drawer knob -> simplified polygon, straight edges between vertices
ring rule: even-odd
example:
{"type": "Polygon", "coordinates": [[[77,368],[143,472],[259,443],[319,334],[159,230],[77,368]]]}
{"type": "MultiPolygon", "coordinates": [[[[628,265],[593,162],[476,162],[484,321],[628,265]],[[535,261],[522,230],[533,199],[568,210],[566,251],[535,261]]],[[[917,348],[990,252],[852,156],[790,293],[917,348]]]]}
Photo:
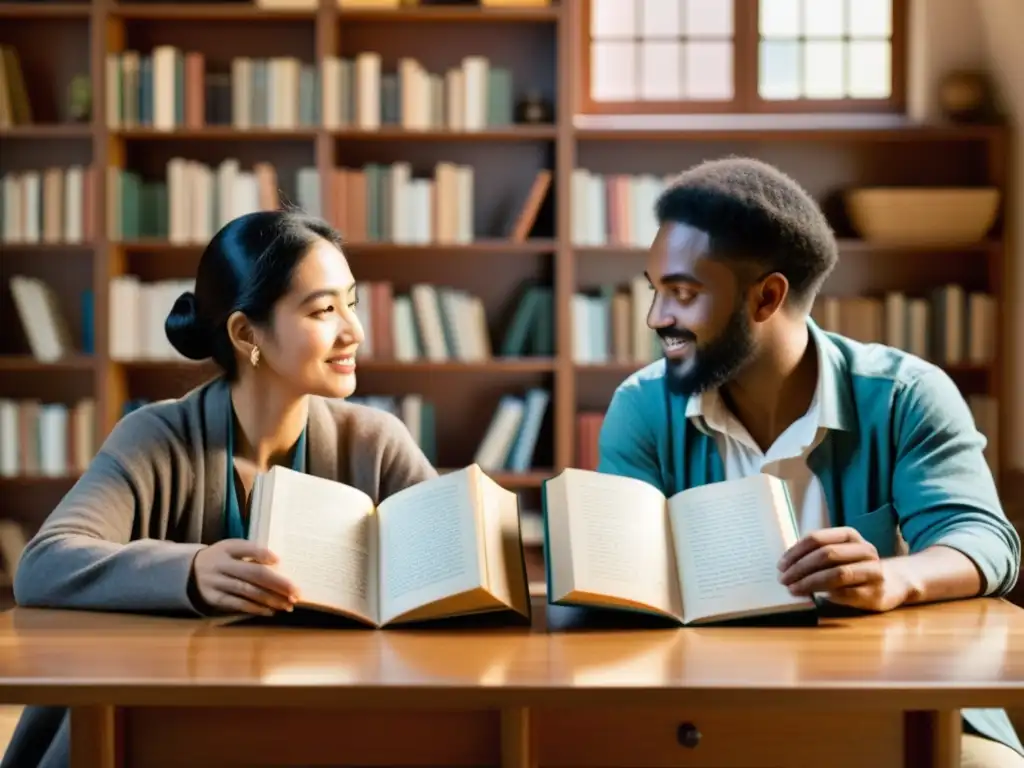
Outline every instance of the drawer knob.
{"type": "Polygon", "coordinates": [[[699,745],[701,738],[701,734],[698,728],[693,723],[683,723],[677,727],[677,740],[680,745],[689,749],[694,749],[699,745]]]}

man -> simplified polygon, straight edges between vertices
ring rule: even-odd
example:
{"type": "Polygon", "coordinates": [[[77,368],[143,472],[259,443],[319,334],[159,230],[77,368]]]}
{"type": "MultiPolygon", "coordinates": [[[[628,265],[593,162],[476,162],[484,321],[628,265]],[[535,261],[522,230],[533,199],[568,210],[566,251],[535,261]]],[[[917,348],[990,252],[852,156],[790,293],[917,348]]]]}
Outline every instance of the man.
{"type": "MultiPolygon", "coordinates": [[[[787,480],[803,537],[779,563],[780,579],[797,595],[818,594],[835,603],[871,611],[887,611],[907,604],[1008,593],[1019,577],[1020,539],[1003,512],[983,452],[984,442],[960,393],[944,371],[912,355],[881,345],[867,345],[821,330],[808,316],[816,295],[837,261],[837,243],[819,207],[793,180],[774,168],[755,160],[732,158],[703,163],[682,174],[657,200],[658,233],[648,255],[646,274],[655,293],[647,322],[661,337],[665,358],[633,374],[615,390],[600,436],[599,471],[642,479],[671,494],[687,488],[764,471],[787,480]]],[[[964,710],[963,768],[1022,768],[1024,750],[1004,710],[964,710]]]]}

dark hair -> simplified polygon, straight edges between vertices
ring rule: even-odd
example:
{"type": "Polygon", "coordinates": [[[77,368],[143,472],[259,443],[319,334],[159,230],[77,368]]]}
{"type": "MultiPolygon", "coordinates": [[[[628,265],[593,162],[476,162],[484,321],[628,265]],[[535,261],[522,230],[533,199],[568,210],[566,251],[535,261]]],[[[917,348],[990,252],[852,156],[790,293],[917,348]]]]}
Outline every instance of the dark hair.
{"type": "Polygon", "coordinates": [[[703,162],[680,174],[660,195],[656,203],[656,215],[659,223],[676,222],[691,226],[709,235],[712,251],[716,256],[751,260],[770,270],[780,272],[789,281],[792,300],[807,309],[838,260],[838,248],[832,231],[820,207],[799,184],[775,167],[751,158],[729,157],[703,162]]]}
{"type": "Polygon", "coordinates": [[[205,248],[197,270],[195,292],[185,292],[176,301],[165,322],[165,334],[176,350],[189,359],[198,360],[213,358],[229,380],[234,380],[238,374],[235,354],[227,330],[227,320],[233,312],[240,311],[256,324],[268,322],[275,303],[288,291],[293,270],[315,242],[323,239],[341,248],[341,235],[324,221],[299,212],[285,211],[263,211],[239,216],[220,229],[205,248]]]}

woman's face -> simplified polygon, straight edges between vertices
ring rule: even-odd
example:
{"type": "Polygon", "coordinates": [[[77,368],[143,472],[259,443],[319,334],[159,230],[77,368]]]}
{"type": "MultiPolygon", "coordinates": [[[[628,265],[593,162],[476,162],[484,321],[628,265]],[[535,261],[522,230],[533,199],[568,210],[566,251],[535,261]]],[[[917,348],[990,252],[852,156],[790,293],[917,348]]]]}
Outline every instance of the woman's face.
{"type": "Polygon", "coordinates": [[[275,304],[271,326],[260,333],[261,366],[266,365],[295,392],[342,399],[352,395],[356,387],[356,349],[364,338],[364,331],[355,313],[356,285],[347,261],[341,251],[327,241],[319,240],[302,259],[293,272],[289,291],[275,304]]]}

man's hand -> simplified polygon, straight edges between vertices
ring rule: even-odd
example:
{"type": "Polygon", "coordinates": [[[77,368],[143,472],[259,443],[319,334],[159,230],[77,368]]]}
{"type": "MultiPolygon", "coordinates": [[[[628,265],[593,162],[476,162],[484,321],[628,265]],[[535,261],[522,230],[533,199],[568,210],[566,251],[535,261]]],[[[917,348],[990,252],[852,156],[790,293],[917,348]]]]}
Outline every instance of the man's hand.
{"type": "Polygon", "coordinates": [[[779,563],[780,582],[789,587],[791,594],[808,596],[814,593],[824,593],[829,601],[865,610],[881,612],[891,610],[903,604],[911,593],[911,586],[896,569],[888,567],[887,561],[880,559],[874,546],[863,538],[858,531],[848,526],[818,530],[806,536],[790,548],[779,563]]]}
{"type": "Polygon", "coordinates": [[[291,611],[298,594],[296,589],[289,581],[269,567],[278,561],[271,552],[241,538],[220,541],[201,550],[193,560],[193,574],[198,594],[207,606],[220,611],[239,612],[270,616],[277,610],[291,611]]]}

